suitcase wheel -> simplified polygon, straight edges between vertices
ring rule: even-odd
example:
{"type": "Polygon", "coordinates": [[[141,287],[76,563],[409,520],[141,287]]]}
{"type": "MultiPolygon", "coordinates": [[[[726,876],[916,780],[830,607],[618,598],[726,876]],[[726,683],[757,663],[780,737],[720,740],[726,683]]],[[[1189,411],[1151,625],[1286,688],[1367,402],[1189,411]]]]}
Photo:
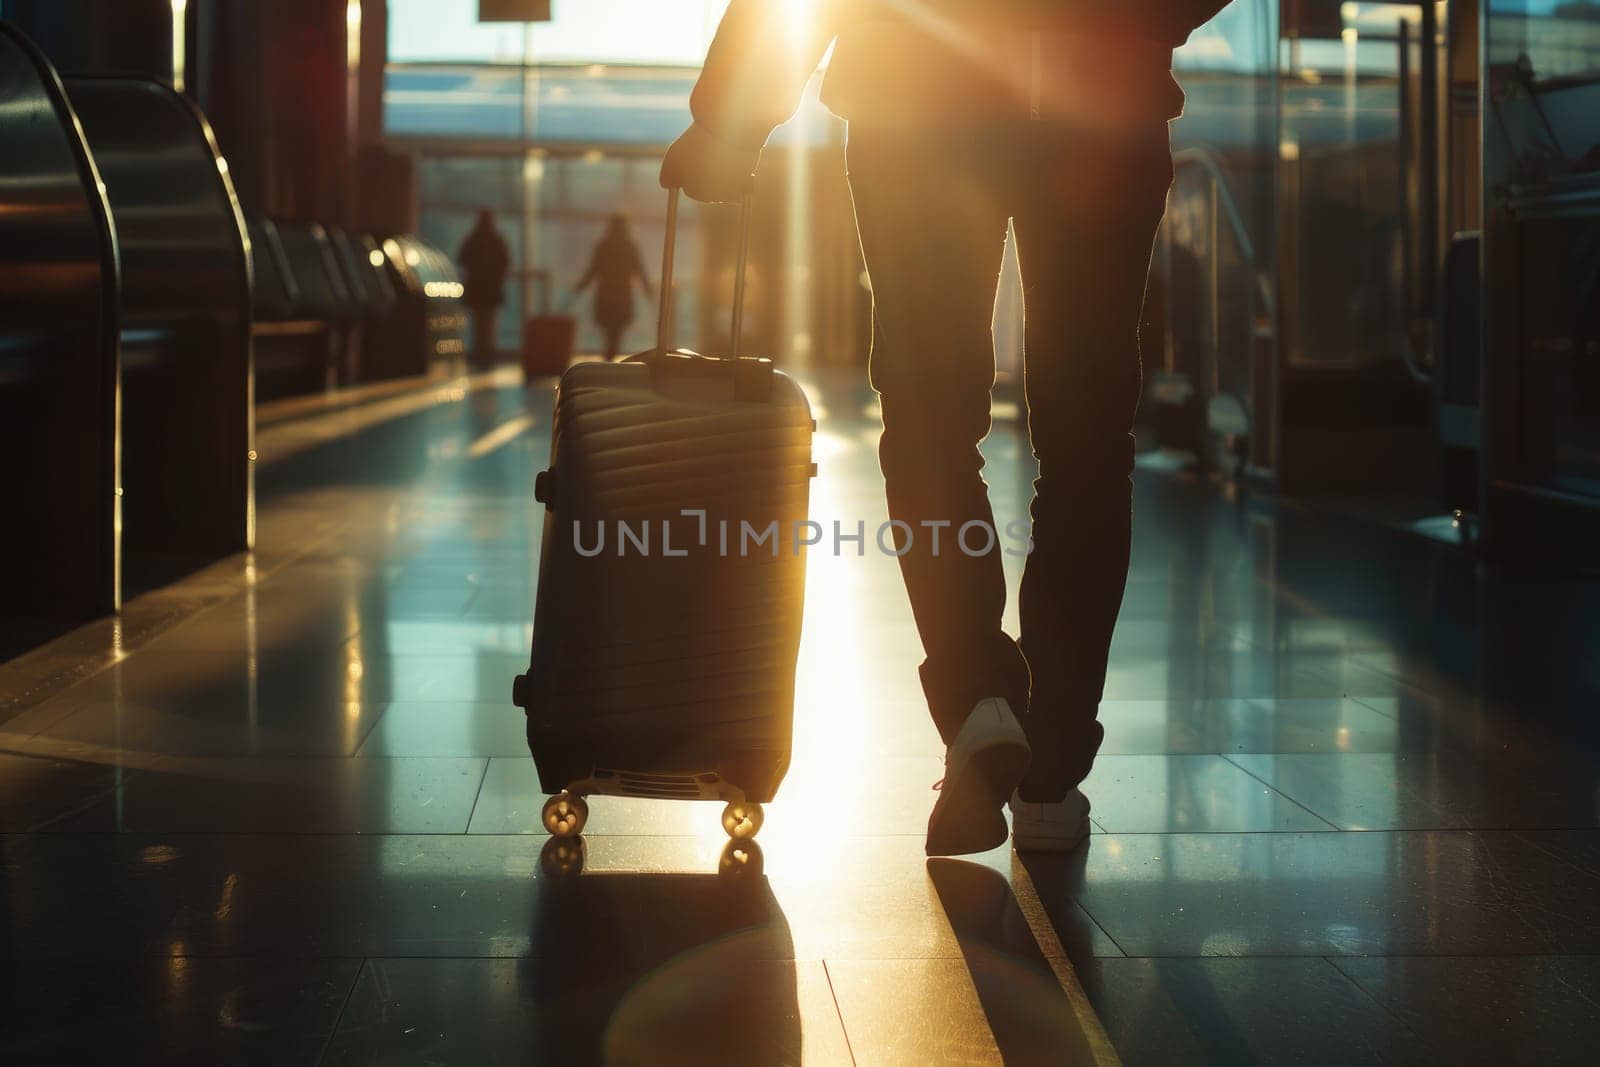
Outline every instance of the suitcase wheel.
{"type": "Polygon", "coordinates": [[[584,864],[586,848],[583,838],[553,838],[547,841],[541,852],[541,865],[547,874],[557,877],[570,877],[581,873],[584,864]]]}
{"type": "Polygon", "coordinates": [[[729,840],[719,858],[719,875],[731,881],[739,881],[759,879],[764,870],[764,858],[760,845],[752,840],[729,840]]]}
{"type": "Polygon", "coordinates": [[[760,803],[747,801],[730,802],[725,808],[722,817],[722,823],[725,830],[731,838],[742,841],[753,838],[759,832],[764,820],[764,812],[760,803]]]}
{"type": "MultiPolygon", "coordinates": [[[[575,838],[581,833],[588,816],[588,805],[581,796],[564,791],[550,797],[543,807],[542,822],[549,833],[558,838],[575,838]]],[[[726,813],[723,824],[727,825],[726,813]]]]}

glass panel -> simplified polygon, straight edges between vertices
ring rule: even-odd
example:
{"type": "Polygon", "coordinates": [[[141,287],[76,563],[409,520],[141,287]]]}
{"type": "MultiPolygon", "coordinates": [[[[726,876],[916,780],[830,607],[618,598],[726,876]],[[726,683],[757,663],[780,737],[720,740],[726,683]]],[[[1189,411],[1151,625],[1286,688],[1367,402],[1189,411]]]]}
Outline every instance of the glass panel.
{"type": "Polygon", "coordinates": [[[1600,171],[1600,54],[1600,3],[1566,3],[1541,12],[1527,10],[1527,4],[1495,0],[1488,28],[1490,133],[1507,151],[1508,178],[1515,186],[1533,186],[1600,171]]]}
{"type": "MultiPolygon", "coordinates": [[[[453,253],[477,209],[501,211],[515,259],[512,289],[522,308],[502,316],[501,335],[506,348],[515,341],[516,319],[547,306],[579,317],[579,351],[593,352],[602,346],[602,332],[592,320],[593,294],[575,300],[571,294],[612,214],[627,215],[648,274],[654,282],[663,238],[664,196],[657,182],[660,153],[690,122],[688,100],[703,56],[726,0],[695,0],[667,5],[655,0],[618,0],[602,5],[556,4],[556,22],[532,27],[475,24],[476,0],[390,0],[390,58],[383,92],[386,136],[420,155],[419,182],[423,233],[453,253]]],[[[728,298],[703,307],[701,275],[715,272],[730,292],[732,225],[703,230],[700,209],[686,202],[682,211],[675,299],[680,343],[712,352],[723,350],[728,298]]],[[[775,146],[826,146],[839,142],[839,123],[823,112],[812,87],[796,121],[776,133],[775,146]]],[[[654,342],[654,303],[635,291],[633,317],[621,345],[626,352],[647,347],[654,342]]],[[[770,328],[752,308],[752,328],[770,328]]]]}
{"type": "Polygon", "coordinates": [[[521,211],[521,196],[517,160],[513,157],[444,158],[438,157],[423,157],[417,171],[421,200],[431,205],[464,207],[474,209],[488,208],[495,211],[515,214],[521,211]]]}
{"type": "Polygon", "coordinates": [[[1175,375],[1201,390],[1191,395],[1201,399],[1208,393],[1236,398],[1243,410],[1264,413],[1252,397],[1253,329],[1269,313],[1274,255],[1278,5],[1276,0],[1237,0],[1196,31],[1174,57],[1174,67],[1188,99],[1184,116],[1173,124],[1176,179],[1155,260],[1143,339],[1149,369],[1175,375]]]}
{"type": "Polygon", "coordinates": [[[1594,82],[1600,75],[1600,3],[1595,0],[1492,0],[1488,54],[1490,65],[1503,68],[1518,68],[1533,84],[1547,84],[1567,79],[1594,82]]]}
{"type": "Polygon", "coordinates": [[[629,161],[595,152],[576,159],[563,160],[560,167],[563,187],[558,207],[566,212],[587,213],[600,218],[618,211],[622,202],[626,169],[629,161]]]}
{"type": "Polygon", "coordinates": [[[1521,473],[1531,481],[1594,497],[1600,497],[1600,192],[1598,188],[1585,209],[1517,223],[1520,267],[1525,273],[1518,345],[1521,473]]]}
{"type": "Polygon", "coordinates": [[[443,136],[461,139],[518,139],[524,135],[522,68],[447,66],[407,67],[391,63],[386,70],[383,109],[385,131],[390,137],[443,136]]]}
{"type": "Polygon", "coordinates": [[[1488,287],[1491,317],[1513,326],[1517,454],[1515,463],[1518,480],[1600,498],[1600,210],[1600,3],[1571,0],[1552,4],[1491,0],[1486,39],[1489,61],[1485,131],[1485,188],[1492,218],[1500,223],[1490,234],[1490,269],[1506,271],[1506,282],[1488,287]]]}
{"type": "MultiPolygon", "coordinates": [[[[529,200],[537,208],[529,224],[533,267],[550,272],[558,302],[568,304],[579,319],[579,343],[585,352],[602,351],[604,335],[594,320],[594,289],[573,300],[572,289],[585,271],[612,214],[622,213],[627,220],[651,285],[657,284],[664,231],[665,197],[657,183],[658,157],[588,157],[543,160],[542,175],[529,200]]],[[[696,345],[697,300],[700,248],[696,206],[686,201],[681,208],[677,255],[678,273],[675,289],[679,344],[696,345]]],[[[642,350],[654,344],[655,304],[641,289],[634,290],[633,315],[620,343],[622,353],[642,350]]]]}
{"type": "Polygon", "coordinates": [[[1396,360],[1406,355],[1405,276],[1405,174],[1400,132],[1401,64],[1400,21],[1405,19],[1414,35],[1419,16],[1414,4],[1343,3],[1338,40],[1287,39],[1282,49],[1282,189],[1283,321],[1287,363],[1309,366],[1354,366],[1396,360]]]}
{"type": "Polygon", "coordinates": [[[690,122],[688,99],[697,73],[692,70],[603,66],[528,68],[526,110],[524,116],[524,73],[521,68],[390,64],[386,72],[384,107],[386,131],[390,136],[488,140],[523,140],[546,144],[667,145],[690,122]]]}
{"type": "MultiPolygon", "coordinates": [[[[497,223],[514,256],[513,271],[499,325],[500,345],[509,352],[518,349],[522,318],[546,309],[578,317],[578,352],[600,352],[604,336],[593,318],[593,290],[575,298],[573,288],[584,272],[612,214],[626,215],[648,279],[656,284],[664,231],[665,196],[657,184],[659,157],[589,154],[567,157],[542,155],[489,157],[423,156],[419,162],[419,184],[422,194],[420,229],[423,237],[454,256],[483,206],[497,210],[497,223]],[[523,196],[529,208],[526,219],[519,218],[523,196]]],[[[682,204],[678,250],[679,271],[675,294],[679,344],[713,350],[721,338],[701,338],[700,275],[705,263],[698,205],[682,204]]],[[[623,353],[641,350],[654,344],[655,302],[641,290],[635,290],[632,320],[621,339],[623,353]]]]}
{"type": "Polygon", "coordinates": [[[532,25],[527,31],[522,23],[477,23],[477,0],[388,0],[389,55],[395,61],[455,61],[522,63],[525,43],[531,60],[538,62],[598,62],[699,64],[705,53],[727,0],[607,0],[603,3],[563,0],[554,5],[552,22],[532,25]]]}
{"type": "Polygon", "coordinates": [[[542,142],[586,142],[666,145],[690,123],[688,100],[698,71],[663,68],[632,69],[625,67],[592,65],[584,67],[539,67],[532,71],[529,129],[532,138],[542,142]]]}

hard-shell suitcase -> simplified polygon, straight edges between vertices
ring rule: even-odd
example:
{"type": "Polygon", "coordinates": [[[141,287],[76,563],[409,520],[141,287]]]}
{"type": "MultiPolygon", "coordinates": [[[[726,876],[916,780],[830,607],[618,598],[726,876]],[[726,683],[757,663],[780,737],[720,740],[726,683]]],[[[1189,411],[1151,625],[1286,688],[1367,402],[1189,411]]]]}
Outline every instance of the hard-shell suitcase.
{"type": "Polygon", "coordinates": [[[538,275],[542,288],[540,312],[525,321],[522,342],[522,361],[525,381],[530,381],[542,377],[552,377],[563,373],[572,359],[577,326],[576,318],[572,315],[551,313],[550,291],[552,283],[548,274],[542,272],[538,275]]]}
{"type": "MultiPolygon", "coordinates": [[[[795,670],[801,627],[813,421],[805,393],[766,359],[718,359],[671,349],[671,280],[677,209],[677,193],[669,195],[658,347],[619,363],[579,363],[564,374],[557,392],[550,469],[538,475],[535,498],[547,505],[529,671],[515,680],[513,702],[526,710],[528,742],[545,792],[544,825],[558,838],[578,835],[587,817],[586,794],[725,801],[724,827],[735,839],[753,836],[789,765],[795,670]]],[[[749,207],[746,197],[734,304],[733,345],[739,348],[749,207]]]]}

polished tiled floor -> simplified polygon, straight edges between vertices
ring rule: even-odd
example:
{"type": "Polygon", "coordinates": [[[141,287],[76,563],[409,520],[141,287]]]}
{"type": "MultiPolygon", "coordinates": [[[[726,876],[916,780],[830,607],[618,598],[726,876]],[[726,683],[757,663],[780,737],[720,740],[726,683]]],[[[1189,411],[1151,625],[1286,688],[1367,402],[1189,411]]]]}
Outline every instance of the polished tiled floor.
{"type": "MultiPolygon", "coordinates": [[[[1,1059],[8,1063],[116,1058],[291,1063],[585,1062],[1050,1063],[1092,1060],[1106,1034],[1125,1062],[1588,1062],[1600,1035],[1600,590],[1551,579],[1485,572],[1449,550],[1151,469],[1139,474],[1135,558],[1105,695],[1106,746],[1090,780],[1096,834],[1074,856],[925,861],[920,840],[942,751],[917,697],[918,648],[893,559],[812,554],[792,771],[762,833],[760,862],[719,873],[724,843],[714,807],[596,799],[578,876],[547,867],[536,781],[508,686],[525,663],[541,513],[528,488],[546,458],[550,394],[481,379],[272,425],[261,434],[260,549],[130,603],[126,612],[0,667],[1,1059]]],[[[874,526],[884,518],[868,398],[842,380],[821,385],[815,516],[874,526]]],[[[1023,515],[1031,476],[1009,419],[985,446],[1000,521],[1023,515]]]]}

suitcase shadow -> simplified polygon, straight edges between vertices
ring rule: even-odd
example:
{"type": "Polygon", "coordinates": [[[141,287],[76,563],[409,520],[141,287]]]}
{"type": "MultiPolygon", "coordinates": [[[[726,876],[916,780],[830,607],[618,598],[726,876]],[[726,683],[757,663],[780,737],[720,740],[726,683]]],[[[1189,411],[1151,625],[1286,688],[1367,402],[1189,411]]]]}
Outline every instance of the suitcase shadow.
{"type": "Polygon", "coordinates": [[[685,1062],[716,1063],[799,1062],[803,1042],[793,941],[787,921],[761,868],[759,848],[751,843],[716,873],[600,872],[581,870],[585,845],[581,838],[574,842],[553,840],[546,845],[532,919],[530,954],[518,967],[519,998],[534,1019],[532,1062],[685,1062]]]}

